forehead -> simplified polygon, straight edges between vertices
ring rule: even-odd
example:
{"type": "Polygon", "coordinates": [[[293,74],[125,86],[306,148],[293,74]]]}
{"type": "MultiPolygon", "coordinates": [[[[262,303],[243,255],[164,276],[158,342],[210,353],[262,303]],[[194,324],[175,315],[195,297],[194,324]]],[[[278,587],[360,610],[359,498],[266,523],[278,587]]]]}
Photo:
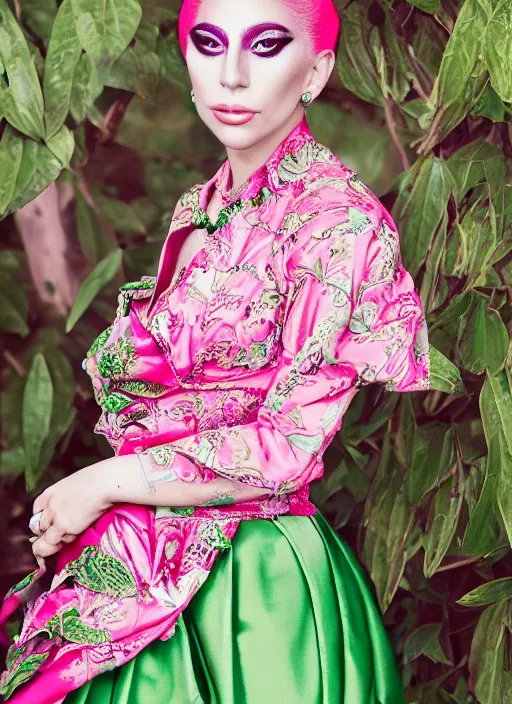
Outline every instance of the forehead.
{"type": "Polygon", "coordinates": [[[228,35],[234,35],[242,33],[246,28],[257,24],[274,23],[283,25],[292,32],[301,33],[297,15],[288,4],[280,0],[202,0],[195,23],[204,22],[216,25],[225,30],[228,35]]]}

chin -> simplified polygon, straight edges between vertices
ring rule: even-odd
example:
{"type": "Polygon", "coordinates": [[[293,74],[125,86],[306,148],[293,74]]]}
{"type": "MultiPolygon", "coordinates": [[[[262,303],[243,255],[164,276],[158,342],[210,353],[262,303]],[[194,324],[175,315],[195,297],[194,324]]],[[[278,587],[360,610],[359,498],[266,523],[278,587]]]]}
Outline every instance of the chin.
{"type": "Polygon", "coordinates": [[[217,138],[226,148],[238,150],[243,150],[251,148],[268,135],[268,129],[264,130],[259,126],[251,124],[237,126],[225,125],[216,120],[213,121],[209,120],[206,123],[207,126],[217,138]]]}
{"type": "Polygon", "coordinates": [[[260,142],[263,136],[255,134],[233,134],[219,133],[215,136],[221,141],[225,148],[236,150],[244,150],[249,149],[254,146],[259,142],[260,142]]]}

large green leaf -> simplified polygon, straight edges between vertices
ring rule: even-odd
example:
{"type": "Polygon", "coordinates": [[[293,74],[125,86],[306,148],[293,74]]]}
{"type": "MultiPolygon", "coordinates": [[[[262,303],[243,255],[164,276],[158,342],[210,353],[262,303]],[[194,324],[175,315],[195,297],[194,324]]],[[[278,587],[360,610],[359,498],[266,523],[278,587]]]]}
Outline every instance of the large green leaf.
{"type": "Polygon", "coordinates": [[[500,0],[486,3],[481,0],[482,4],[490,8],[492,14],[488,15],[486,30],[483,39],[483,51],[485,62],[489,71],[493,87],[504,102],[512,102],[512,3],[508,0],[500,0]]]}
{"type": "Polygon", "coordinates": [[[16,182],[21,165],[23,150],[23,141],[20,135],[7,123],[0,141],[0,217],[6,212],[13,198],[16,187],[16,182]]]}
{"type": "Polygon", "coordinates": [[[404,662],[407,663],[412,661],[421,655],[424,654],[435,662],[446,664],[454,664],[447,659],[443,652],[439,642],[439,636],[442,625],[441,623],[431,623],[419,627],[409,635],[404,645],[404,662]]]}
{"type": "Polygon", "coordinates": [[[23,395],[23,442],[26,465],[25,470],[25,475],[27,490],[32,491],[35,487],[40,476],[45,467],[41,465],[40,457],[43,444],[49,433],[51,420],[53,400],[53,386],[47,364],[42,354],[37,354],[31,367],[23,395]]]}
{"type": "Polygon", "coordinates": [[[384,441],[378,471],[373,479],[364,509],[363,523],[367,528],[363,551],[363,558],[370,570],[381,609],[386,611],[402,579],[407,557],[406,537],[411,531],[414,521],[414,515],[411,511],[407,498],[406,486],[400,469],[392,451],[388,432],[384,441]]]}
{"type": "Polygon", "coordinates": [[[504,599],[508,599],[512,597],[512,577],[505,577],[482,585],[474,589],[456,601],[463,606],[480,606],[494,603],[504,599]]]}
{"type": "Polygon", "coordinates": [[[424,538],[424,548],[425,552],[424,565],[424,574],[428,579],[436,572],[448,550],[456,531],[460,513],[462,508],[464,495],[464,476],[459,466],[457,476],[452,476],[441,485],[436,494],[431,525],[424,538]]]}
{"type": "Polygon", "coordinates": [[[476,294],[473,298],[473,302],[465,318],[458,344],[460,362],[466,369],[474,374],[482,374],[487,368],[491,374],[497,373],[503,365],[507,356],[509,343],[509,337],[505,326],[498,311],[490,309],[490,302],[487,297],[476,294]]]}
{"type": "Polygon", "coordinates": [[[47,140],[54,136],[61,128],[69,112],[72,86],[74,73],[80,58],[82,50],[76,34],[72,4],[72,0],[64,0],[59,9],[53,28],[46,57],[43,89],[44,93],[46,137],[47,140]]]}
{"type": "Polygon", "coordinates": [[[505,642],[505,621],[508,608],[508,600],[503,600],[486,608],[480,616],[471,645],[469,668],[474,684],[474,691],[478,701],[482,704],[497,704],[505,701],[502,695],[503,691],[505,642]]]}
{"type": "Polygon", "coordinates": [[[106,67],[114,62],[128,46],[134,36],[142,16],[142,10],[138,0],[72,0],[72,5],[75,18],[77,35],[84,50],[100,65],[106,67]]]}
{"type": "Polygon", "coordinates": [[[368,2],[354,2],[347,5],[341,19],[341,33],[337,65],[338,74],[345,88],[364,100],[379,106],[383,105],[384,101],[373,57],[370,51],[370,34],[378,30],[368,20],[368,2]]]}
{"type": "Polygon", "coordinates": [[[24,141],[23,148],[23,154],[17,181],[14,198],[9,209],[14,212],[32,200],[58,177],[62,169],[62,164],[49,148],[29,139],[24,141]]]}
{"type": "Polygon", "coordinates": [[[58,131],[50,138],[46,140],[47,146],[50,150],[57,158],[61,164],[62,168],[67,168],[74,152],[75,144],[73,132],[64,125],[62,125],[58,131]]]}
{"type": "Polygon", "coordinates": [[[408,497],[411,504],[418,505],[425,495],[433,489],[440,486],[441,481],[454,465],[454,455],[453,432],[451,427],[440,423],[426,423],[415,430],[413,445],[413,455],[411,469],[408,478],[408,497]]]}
{"type": "Polygon", "coordinates": [[[499,479],[496,491],[496,496],[502,519],[506,528],[510,544],[512,545],[512,427],[510,419],[512,418],[512,393],[507,373],[504,371],[494,376],[489,376],[484,384],[480,397],[480,406],[488,450],[488,458],[489,472],[496,475],[499,479]]]}
{"type": "Polygon", "coordinates": [[[387,12],[381,33],[375,30],[370,35],[370,46],[373,52],[379,84],[384,99],[391,97],[396,104],[401,104],[410,90],[412,74],[408,68],[406,49],[400,37],[395,30],[390,16],[387,12]]]}
{"type": "MultiPolygon", "coordinates": [[[[496,497],[496,489],[499,483],[499,474],[496,467],[491,467],[488,461],[479,464],[485,464],[485,472],[484,479],[476,505],[470,511],[469,520],[462,542],[461,551],[469,557],[478,557],[486,554],[495,547],[499,538],[501,527],[497,518],[494,514],[496,497]]],[[[478,464],[473,470],[470,480],[470,485],[474,475],[478,470],[478,464]]]]}
{"type": "Polygon", "coordinates": [[[99,262],[93,270],[84,281],[79,290],[66,324],[66,332],[69,333],[102,288],[114,278],[119,268],[122,258],[122,249],[114,249],[109,255],[99,262]]]}
{"type": "Polygon", "coordinates": [[[408,0],[408,2],[423,11],[431,14],[435,14],[439,8],[440,0],[408,0]]]}
{"type": "Polygon", "coordinates": [[[20,27],[9,8],[6,0],[0,0],[0,59],[7,73],[8,85],[0,74],[0,114],[4,114],[8,121],[21,132],[36,139],[42,138],[44,134],[43,115],[44,108],[42,91],[32,57],[20,27]]]}
{"type": "Polygon", "coordinates": [[[482,7],[488,0],[465,0],[457,17],[456,23],[446,46],[439,71],[428,103],[432,111],[428,123],[421,126],[431,128],[429,138],[434,136],[434,141],[439,141],[463,119],[480,98],[488,81],[488,75],[482,54],[482,39],[487,20],[486,8],[482,7]]]}
{"type": "Polygon", "coordinates": [[[56,445],[59,440],[67,431],[75,416],[75,410],[73,406],[73,401],[76,391],[76,383],[71,365],[68,359],[60,348],[52,346],[47,353],[48,365],[54,391],[51,424],[47,439],[43,445],[41,456],[43,463],[49,462],[54,454],[56,445]]]}
{"type": "Polygon", "coordinates": [[[445,356],[430,344],[430,389],[453,394],[464,390],[460,373],[456,366],[445,356]]]}
{"type": "Polygon", "coordinates": [[[400,231],[402,256],[406,267],[414,277],[417,274],[426,257],[432,239],[443,218],[447,205],[452,185],[452,179],[443,162],[432,155],[417,163],[403,184],[393,212],[400,231]]]}
{"type": "Polygon", "coordinates": [[[70,112],[76,122],[79,123],[83,121],[96,100],[103,90],[103,84],[100,78],[94,62],[88,54],[83,53],[76,68],[73,78],[73,83],[70,98],[70,112]]]}

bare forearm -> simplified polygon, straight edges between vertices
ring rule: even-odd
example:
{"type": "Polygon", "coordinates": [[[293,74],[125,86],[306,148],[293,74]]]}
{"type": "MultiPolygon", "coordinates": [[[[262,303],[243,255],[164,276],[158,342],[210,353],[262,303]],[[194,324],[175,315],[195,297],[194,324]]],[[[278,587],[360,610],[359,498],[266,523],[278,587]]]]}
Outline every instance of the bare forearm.
{"type": "Polygon", "coordinates": [[[153,484],[149,492],[139,459],[136,455],[126,455],[105,460],[105,490],[109,503],[131,503],[155,506],[163,506],[184,507],[206,505],[218,505],[251,500],[270,494],[268,489],[247,486],[222,478],[203,484],[199,483],[185,482],[177,479],[153,484]]]}

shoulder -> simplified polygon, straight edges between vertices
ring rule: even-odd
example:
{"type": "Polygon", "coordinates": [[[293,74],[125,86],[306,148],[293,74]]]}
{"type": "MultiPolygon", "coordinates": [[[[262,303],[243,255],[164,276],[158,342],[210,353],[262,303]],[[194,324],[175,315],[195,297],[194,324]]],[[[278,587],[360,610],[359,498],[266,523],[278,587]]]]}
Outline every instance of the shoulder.
{"type": "Polygon", "coordinates": [[[284,233],[291,236],[288,245],[290,254],[294,260],[317,253],[324,249],[328,252],[335,246],[337,250],[349,251],[355,248],[364,249],[375,234],[385,226],[392,230],[396,228],[391,216],[374,193],[360,179],[358,174],[342,163],[329,149],[314,141],[309,154],[310,164],[303,176],[300,191],[295,190],[287,205],[287,210],[282,229],[284,233]]]}
{"type": "Polygon", "coordinates": [[[336,272],[352,273],[355,279],[361,278],[365,272],[378,268],[393,269],[401,258],[398,232],[392,217],[372,190],[361,181],[358,174],[339,161],[335,155],[322,145],[318,145],[317,151],[312,154],[313,161],[307,171],[299,193],[295,193],[289,200],[287,212],[282,229],[289,228],[286,250],[286,268],[290,277],[294,279],[301,278],[305,272],[311,272],[328,282],[336,272]]]}
{"type": "Polygon", "coordinates": [[[203,188],[205,184],[195,184],[187,189],[180,197],[177,202],[175,213],[176,214],[183,210],[188,209],[192,209],[198,205],[200,193],[203,188]]]}
{"type": "Polygon", "coordinates": [[[305,201],[310,204],[314,211],[317,207],[320,215],[325,212],[340,210],[340,213],[349,209],[362,211],[375,222],[381,221],[385,216],[390,217],[383,205],[373,191],[360,179],[358,174],[339,160],[337,156],[327,147],[317,142],[313,142],[311,158],[312,162],[304,180],[304,191],[292,201],[291,207],[298,206],[305,201]]]}
{"type": "Polygon", "coordinates": [[[193,215],[199,204],[200,193],[205,184],[195,184],[186,190],[179,198],[176,204],[172,217],[169,229],[169,234],[192,221],[193,215]]]}

